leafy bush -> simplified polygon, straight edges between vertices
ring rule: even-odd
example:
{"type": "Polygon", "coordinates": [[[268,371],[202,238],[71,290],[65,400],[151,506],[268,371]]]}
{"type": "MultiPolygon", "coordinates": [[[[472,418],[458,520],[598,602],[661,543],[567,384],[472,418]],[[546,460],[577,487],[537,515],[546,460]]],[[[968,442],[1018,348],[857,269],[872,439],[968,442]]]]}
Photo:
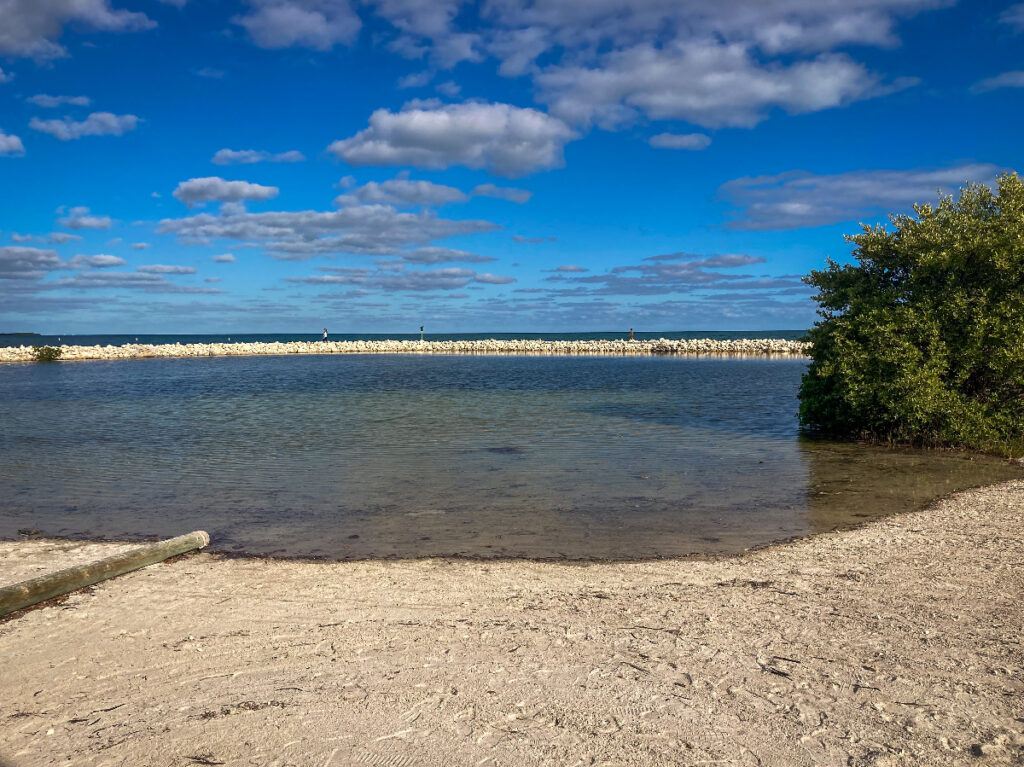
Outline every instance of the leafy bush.
{"type": "Polygon", "coordinates": [[[62,350],[60,347],[46,346],[33,346],[32,351],[33,359],[38,362],[50,362],[59,360],[62,355],[62,350]]]}
{"type": "Polygon", "coordinates": [[[809,432],[833,437],[862,438],[927,446],[962,447],[1010,455],[1024,451],[1024,182],[1014,173],[1000,176],[995,193],[984,184],[965,187],[957,200],[942,197],[937,206],[917,205],[913,216],[892,216],[891,226],[864,227],[862,233],[846,238],[855,245],[856,264],[840,265],[830,260],[826,269],[812,272],[804,281],[817,288],[820,320],[810,332],[812,361],[800,387],[801,421],[809,432]]]}

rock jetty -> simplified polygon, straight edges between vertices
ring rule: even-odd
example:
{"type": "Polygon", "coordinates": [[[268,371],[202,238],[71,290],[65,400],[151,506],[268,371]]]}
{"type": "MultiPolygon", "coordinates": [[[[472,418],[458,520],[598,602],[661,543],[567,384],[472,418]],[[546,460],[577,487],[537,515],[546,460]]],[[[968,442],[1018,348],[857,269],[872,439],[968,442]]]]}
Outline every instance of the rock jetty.
{"type": "MultiPolygon", "coordinates": [[[[570,341],[485,339],[440,341],[388,340],[307,342],[274,342],[187,344],[129,344],[117,346],[61,346],[61,361],[235,356],[337,354],[532,355],[613,355],[630,356],[661,355],[705,355],[800,356],[808,354],[810,343],[781,339],[740,339],[726,340],[704,339],[673,340],[669,339],[643,340],[574,340],[570,341]]],[[[0,348],[0,362],[28,362],[34,359],[33,346],[0,348]]]]}

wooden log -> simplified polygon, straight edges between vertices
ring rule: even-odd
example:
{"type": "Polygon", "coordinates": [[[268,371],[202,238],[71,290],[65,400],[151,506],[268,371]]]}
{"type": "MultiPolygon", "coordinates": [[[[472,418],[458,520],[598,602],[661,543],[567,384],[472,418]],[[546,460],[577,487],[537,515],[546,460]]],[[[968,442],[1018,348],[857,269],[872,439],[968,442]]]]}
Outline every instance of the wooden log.
{"type": "Polygon", "coordinates": [[[0,617],[41,602],[153,564],[177,555],[205,547],[209,542],[209,535],[203,531],[197,531],[170,539],[137,547],[125,552],[94,562],[76,566],[0,588],[0,617]]]}

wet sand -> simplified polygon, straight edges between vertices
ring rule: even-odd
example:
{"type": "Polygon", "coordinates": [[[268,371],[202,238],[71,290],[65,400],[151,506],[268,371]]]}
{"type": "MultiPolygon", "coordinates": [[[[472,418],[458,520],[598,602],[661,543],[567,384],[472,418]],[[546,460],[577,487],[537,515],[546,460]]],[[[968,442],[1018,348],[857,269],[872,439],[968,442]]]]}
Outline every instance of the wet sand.
{"type": "MultiPolygon", "coordinates": [[[[131,574],[0,624],[0,655],[5,661],[0,719],[1,765],[325,765],[876,765],[1020,764],[1024,758],[1024,617],[1024,482],[1017,481],[955,495],[927,509],[722,560],[573,565],[531,562],[430,560],[323,564],[194,555],[131,574]]],[[[0,581],[9,582],[112,553],[125,545],[46,541],[0,542],[0,581]]]]}
{"type": "MultiPolygon", "coordinates": [[[[427,341],[391,340],[304,342],[273,342],[186,344],[127,344],[119,346],[62,346],[61,360],[114,360],[119,359],[318,354],[481,354],[589,355],[703,355],[712,354],[766,356],[802,356],[807,354],[811,344],[787,339],[749,339],[717,340],[713,339],[601,340],[554,341],[525,339],[513,340],[481,340],[427,341]]],[[[33,361],[33,349],[29,346],[0,347],[0,363],[33,361]]]]}

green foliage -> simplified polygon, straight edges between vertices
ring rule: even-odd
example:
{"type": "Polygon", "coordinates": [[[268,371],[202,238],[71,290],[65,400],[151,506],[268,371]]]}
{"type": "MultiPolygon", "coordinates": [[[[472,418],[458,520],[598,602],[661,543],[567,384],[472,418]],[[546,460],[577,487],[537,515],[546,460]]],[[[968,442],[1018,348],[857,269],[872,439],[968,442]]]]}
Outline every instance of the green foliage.
{"type": "Polygon", "coordinates": [[[810,432],[832,437],[861,438],[936,447],[959,447],[1011,455],[1024,451],[1024,183],[1016,173],[1000,176],[996,193],[983,184],[963,188],[958,199],[943,197],[936,206],[916,205],[914,216],[892,216],[892,226],[867,227],[847,240],[855,244],[856,264],[840,265],[830,260],[826,269],[812,272],[804,281],[817,288],[820,320],[810,332],[812,361],[800,387],[801,421],[810,432]]]}
{"type": "Polygon", "coordinates": [[[51,362],[59,360],[62,355],[62,350],[60,347],[46,346],[32,346],[32,353],[33,359],[38,362],[51,362]]]}

